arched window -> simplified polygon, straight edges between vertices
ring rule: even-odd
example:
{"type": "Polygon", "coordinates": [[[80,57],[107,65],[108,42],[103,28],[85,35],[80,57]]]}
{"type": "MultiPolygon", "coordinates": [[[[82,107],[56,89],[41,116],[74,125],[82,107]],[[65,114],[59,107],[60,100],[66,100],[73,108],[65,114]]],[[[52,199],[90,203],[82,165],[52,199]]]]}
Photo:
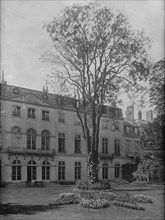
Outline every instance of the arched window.
{"type": "Polygon", "coordinates": [[[115,165],[115,178],[119,178],[120,176],[120,164],[118,163],[116,164],[115,165]]]}
{"type": "Polygon", "coordinates": [[[34,160],[30,160],[27,164],[27,181],[37,180],[36,179],[36,167],[37,165],[35,161],[34,160]]]}
{"type": "Polygon", "coordinates": [[[11,146],[18,146],[18,148],[21,144],[21,129],[18,127],[13,127],[11,131],[11,146]]]}
{"type": "Polygon", "coordinates": [[[65,162],[63,161],[59,161],[58,166],[58,180],[65,180],[65,162]]]}
{"type": "Polygon", "coordinates": [[[41,149],[44,150],[49,150],[50,148],[50,135],[49,131],[45,130],[44,130],[41,135],[41,149]]]}
{"type": "Polygon", "coordinates": [[[21,161],[19,160],[14,160],[12,163],[12,180],[21,180],[21,167],[22,169],[21,161]]]}
{"type": "Polygon", "coordinates": [[[44,161],[42,164],[42,180],[49,180],[50,178],[50,163],[48,161],[44,161]]]}
{"type": "Polygon", "coordinates": [[[27,134],[27,149],[36,149],[36,131],[33,129],[28,129],[27,134]]]}
{"type": "Polygon", "coordinates": [[[102,169],[102,179],[108,179],[108,164],[106,163],[104,163],[102,169]]]}
{"type": "Polygon", "coordinates": [[[81,162],[75,162],[75,180],[77,180],[81,179],[81,162]]]}

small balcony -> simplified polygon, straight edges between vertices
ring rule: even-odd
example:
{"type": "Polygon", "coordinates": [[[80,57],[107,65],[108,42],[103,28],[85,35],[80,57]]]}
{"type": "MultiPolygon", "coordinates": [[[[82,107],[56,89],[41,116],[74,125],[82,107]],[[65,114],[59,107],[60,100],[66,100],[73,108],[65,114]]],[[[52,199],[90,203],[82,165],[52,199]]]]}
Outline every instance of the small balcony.
{"type": "Polygon", "coordinates": [[[102,159],[113,159],[114,157],[114,153],[102,154],[104,153],[99,153],[99,157],[102,159]]]}
{"type": "Polygon", "coordinates": [[[29,149],[21,147],[12,146],[8,146],[7,152],[11,154],[17,154],[32,155],[41,155],[39,156],[43,155],[50,156],[48,155],[52,156],[55,155],[55,151],[54,149],[46,150],[42,150],[41,148],[33,149],[29,149]]]}

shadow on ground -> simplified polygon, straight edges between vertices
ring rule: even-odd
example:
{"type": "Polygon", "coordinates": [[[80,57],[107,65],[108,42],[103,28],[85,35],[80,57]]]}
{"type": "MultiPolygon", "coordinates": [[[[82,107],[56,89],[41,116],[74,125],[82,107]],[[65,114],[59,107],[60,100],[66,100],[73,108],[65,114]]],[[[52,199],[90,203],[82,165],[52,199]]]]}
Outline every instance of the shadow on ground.
{"type": "Polygon", "coordinates": [[[22,214],[31,215],[35,213],[36,212],[44,212],[51,209],[56,209],[61,207],[58,206],[55,207],[53,206],[54,207],[47,205],[48,206],[44,205],[22,205],[10,203],[6,203],[8,204],[0,204],[0,215],[17,214],[22,214]]]}

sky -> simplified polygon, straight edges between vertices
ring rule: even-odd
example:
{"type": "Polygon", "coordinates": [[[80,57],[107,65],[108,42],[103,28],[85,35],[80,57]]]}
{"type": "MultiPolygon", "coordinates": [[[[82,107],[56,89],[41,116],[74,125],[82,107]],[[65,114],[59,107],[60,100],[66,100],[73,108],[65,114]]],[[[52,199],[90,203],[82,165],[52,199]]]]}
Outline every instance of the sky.
{"type": "MultiPolygon", "coordinates": [[[[5,75],[5,79],[9,85],[13,85],[41,91],[48,75],[52,68],[46,63],[41,62],[40,57],[43,52],[50,48],[51,42],[49,35],[42,27],[44,23],[52,20],[53,16],[57,16],[63,8],[74,3],[83,3],[89,1],[71,1],[41,0],[21,0],[17,1],[13,0],[1,0],[1,71],[3,68],[5,75]]],[[[156,0],[148,1],[150,0],[141,0],[137,1],[133,0],[113,1],[103,1],[100,3],[108,7],[112,6],[116,9],[121,9],[127,16],[132,26],[136,29],[145,29],[152,41],[152,47],[149,53],[153,61],[156,62],[164,57],[164,1],[156,0]]]]}

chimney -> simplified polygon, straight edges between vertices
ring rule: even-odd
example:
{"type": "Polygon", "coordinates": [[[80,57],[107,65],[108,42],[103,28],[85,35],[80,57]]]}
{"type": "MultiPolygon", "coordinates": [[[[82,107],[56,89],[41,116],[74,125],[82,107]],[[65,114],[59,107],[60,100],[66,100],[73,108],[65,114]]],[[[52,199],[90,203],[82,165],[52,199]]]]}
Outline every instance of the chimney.
{"type": "Polygon", "coordinates": [[[146,120],[150,122],[154,121],[153,120],[153,112],[154,111],[150,110],[146,112],[146,120]]]}
{"type": "Polygon", "coordinates": [[[132,105],[133,106],[128,106],[126,112],[126,118],[128,121],[132,121],[133,123],[134,119],[134,106],[132,105]]]}
{"type": "Polygon", "coordinates": [[[4,70],[2,70],[0,74],[0,83],[4,84],[8,84],[7,83],[4,79],[4,70]]]}
{"type": "Polygon", "coordinates": [[[141,120],[142,120],[142,112],[140,110],[138,113],[138,119],[141,120]]]}

